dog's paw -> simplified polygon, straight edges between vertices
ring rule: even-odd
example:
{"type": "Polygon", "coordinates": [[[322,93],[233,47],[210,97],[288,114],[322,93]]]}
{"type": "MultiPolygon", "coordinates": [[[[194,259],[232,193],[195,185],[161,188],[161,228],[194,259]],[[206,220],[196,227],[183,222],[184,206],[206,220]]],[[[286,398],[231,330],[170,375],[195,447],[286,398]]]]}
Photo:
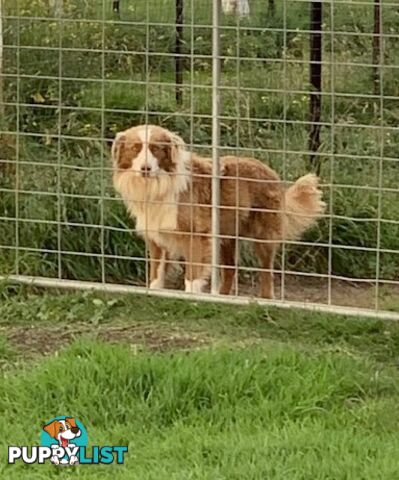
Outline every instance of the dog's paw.
{"type": "Polygon", "coordinates": [[[149,288],[154,290],[159,289],[163,289],[164,287],[164,283],[162,280],[162,279],[157,278],[152,281],[151,282],[149,288]]]}
{"type": "Polygon", "coordinates": [[[52,456],[50,459],[51,463],[56,464],[54,465],[59,465],[60,463],[59,457],[55,455],[56,456],[52,456]]]}
{"type": "Polygon", "coordinates": [[[185,279],[185,292],[190,293],[202,293],[206,285],[207,285],[207,281],[203,279],[196,279],[192,281],[185,279]]]}
{"type": "Polygon", "coordinates": [[[79,463],[78,458],[77,456],[72,455],[70,458],[69,464],[72,465],[78,464],[79,463]]]}

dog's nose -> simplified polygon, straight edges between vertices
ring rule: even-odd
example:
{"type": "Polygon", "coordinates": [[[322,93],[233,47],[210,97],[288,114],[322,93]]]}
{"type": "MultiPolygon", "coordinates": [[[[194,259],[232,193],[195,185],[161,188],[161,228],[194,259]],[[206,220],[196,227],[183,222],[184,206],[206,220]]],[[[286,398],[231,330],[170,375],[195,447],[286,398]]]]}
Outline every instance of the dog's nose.
{"type": "Polygon", "coordinates": [[[72,433],[77,434],[79,432],[79,428],[77,427],[71,427],[71,429],[72,433]]]}
{"type": "Polygon", "coordinates": [[[151,171],[151,167],[148,165],[145,165],[141,166],[141,171],[143,176],[147,176],[151,171]]]}

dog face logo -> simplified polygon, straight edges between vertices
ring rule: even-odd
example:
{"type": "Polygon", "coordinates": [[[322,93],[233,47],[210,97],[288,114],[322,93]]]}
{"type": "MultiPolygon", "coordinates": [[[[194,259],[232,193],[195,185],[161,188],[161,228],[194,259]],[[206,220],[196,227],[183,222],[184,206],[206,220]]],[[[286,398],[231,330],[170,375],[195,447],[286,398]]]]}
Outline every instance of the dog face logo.
{"type": "Polygon", "coordinates": [[[128,445],[121,445],[111,446],[109,445],[88,447],[88,435],[85,426],[78,420],[70,416],[57,416],[41,426],[40,445],[21,445],[23,446],[11,445],[8,448],[8,464],[14,464],[18,462],[28,465],[35,464],[42,464],[50,462],[55,465],[63,466],[80,465],[107,465],[116,464],[120,465],[124,463],[125,454],[128,452],[128,445]]]}
{"type": "MultiPolygon", "coordinates": [[[[51,446],[54,452],[57,452],[57,447],[59,447],[58,451],[64,452],[73,452],[78,451],[76,447],[85,446],[87,443],[87,434],[82,424],[72,417],[57,417],[43,426],[42,437],[42,445],[51,446]]],[[[67,457],[55,453],[51,458],[51,462],[55,464],[66,464],[73,465],[79,463],[79,457],[74,453],[67,457]]]]}
{"type": "Polygon", "coordinates": [[[81,435],[81,431],[76,424],[75,419],[67,417],[65,420],[55,420],[48,424],[43,427],[44,431],[45,431],[53,438],[57,440],[60,446],[65,447],[69,446],[70,441],[81,435]]]}

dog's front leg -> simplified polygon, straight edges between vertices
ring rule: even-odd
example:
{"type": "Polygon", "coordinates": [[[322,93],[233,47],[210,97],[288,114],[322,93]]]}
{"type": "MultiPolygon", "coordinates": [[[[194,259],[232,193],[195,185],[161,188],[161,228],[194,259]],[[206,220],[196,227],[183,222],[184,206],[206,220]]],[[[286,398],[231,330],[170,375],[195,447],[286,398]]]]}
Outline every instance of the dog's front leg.
{"type": "Polygon", "coordinates": [[[211,256],[211,244],[208,238],[203,238],[199,235],[196,235],[187,240],[185,247],[185,259],[186,263],[185,284],[185,291],[192,293],[202,293],[207,284],[210,271],[211,256]]]}
{"type": "Polygon", "coordinates": [[[51,463],[56,464],[54,465],[59,465],[60,463],[59,457],[55,455],[50,458],[51,463]]]}
{"type": "Polygon", "coordinates": [[[154,242],[151,239],[148,243],[148,247],[150,256],[150,289],[160,289],[164,288],[165,280],[166,266],[167,258],[167,254],[166,250],[161,248],[154,242]]]}

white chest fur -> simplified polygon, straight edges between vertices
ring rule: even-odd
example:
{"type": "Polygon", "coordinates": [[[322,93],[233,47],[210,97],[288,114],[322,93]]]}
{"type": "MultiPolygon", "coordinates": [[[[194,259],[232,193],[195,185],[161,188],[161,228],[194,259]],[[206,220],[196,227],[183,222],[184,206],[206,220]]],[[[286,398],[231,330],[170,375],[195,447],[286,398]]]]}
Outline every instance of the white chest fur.
{"type": "Polygon", "coordinates": [[[173,232],[177,229],[177,218],[178,212],[177,201],[179,200],[172,195],[168,196],[160,201],[132,202],[128,207],[130,211],[136,218],[136,225],[137,233],[142,236],[153,240],[159,244],[159,237],[160,233],[173,232]]]}
{"type": "Polygon", "coordinates": [[[179,193],[185,189],[187,185],[187,178],[181,177],[174,177],[167,175],[163,175],[149,180],[126,173],[119,173],[114,176],[114,185],[116,189],[121,195],[129,212],[136,220],[136,225],[137,233],[145,238],[153,240],[160,246],[167,247],[166,243],[168,237],[167,233],[173,233],[177,228],[178,207],[179,193]]]}

